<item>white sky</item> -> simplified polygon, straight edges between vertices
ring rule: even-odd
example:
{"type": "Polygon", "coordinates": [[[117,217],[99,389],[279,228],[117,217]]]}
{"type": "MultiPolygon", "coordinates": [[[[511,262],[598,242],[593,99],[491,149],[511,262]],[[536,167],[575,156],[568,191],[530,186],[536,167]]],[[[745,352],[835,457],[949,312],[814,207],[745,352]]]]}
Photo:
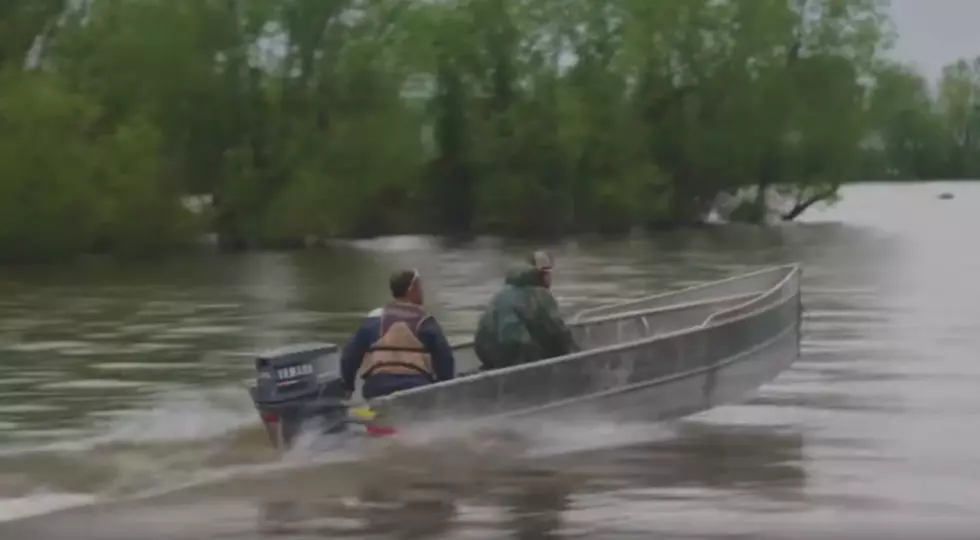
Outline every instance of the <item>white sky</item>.
{"type": "Polygon", "coordinates": [[[898,35],[893,56],[903,60],[913,62],[931,79],[936,80],[940,75],[942,66],[961,57],[973,58],[980,55],[980,33],[976,24],[980,21],[980,0],[892,0],[891,13],[898,35]]]}

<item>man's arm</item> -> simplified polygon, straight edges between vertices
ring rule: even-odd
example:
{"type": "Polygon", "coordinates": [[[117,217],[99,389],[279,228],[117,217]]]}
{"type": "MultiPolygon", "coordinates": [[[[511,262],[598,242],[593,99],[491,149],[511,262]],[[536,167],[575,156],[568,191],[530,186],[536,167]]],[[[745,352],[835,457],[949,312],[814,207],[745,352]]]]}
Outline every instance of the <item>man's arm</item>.
{"type": "Polygon", "coordinates": [[[370,319],[366,319],[361,326],[352,336],[343,350],[340,361],[341,375],[342,381],[346,390],[351,393],[355,390],[357,373],[360,368],[364,356],[367,352],[371,345],[372,327],[370,323],[370,319]]]}
{"type": "Polygon", "coordinates": [[[420,325],[418,333],[419,338],[428,351],[432,360],[434,374],[437,381],[452,380],[455,376],[455,359],[451,348],[447,341],[441,328],[434,318],[429,317],[420,325]]]}
{"type": "Polygon", "coordinates": [[[537,301],[538,313],[537,319],[546,333],[562,349],[559,354],[566,354],[581,350],[563,319],[556,301],[551,292],[542,288],[537,288],[535,296],[537,301]]]}

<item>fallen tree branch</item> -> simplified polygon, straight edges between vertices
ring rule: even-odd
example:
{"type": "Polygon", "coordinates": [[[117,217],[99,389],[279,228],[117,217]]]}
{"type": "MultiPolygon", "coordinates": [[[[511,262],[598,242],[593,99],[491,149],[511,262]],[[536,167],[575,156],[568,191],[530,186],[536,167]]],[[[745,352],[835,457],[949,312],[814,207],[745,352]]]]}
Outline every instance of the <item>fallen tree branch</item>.
{"type": "Polygon", "coordinates": [[[787,212],[781,215],[781,219],[784,221],[792,221],[798,217],[813,205],[824,200],[831,198],[836,192],[836,188],[820,192],[808,198],[800,200],[787,212]]]}

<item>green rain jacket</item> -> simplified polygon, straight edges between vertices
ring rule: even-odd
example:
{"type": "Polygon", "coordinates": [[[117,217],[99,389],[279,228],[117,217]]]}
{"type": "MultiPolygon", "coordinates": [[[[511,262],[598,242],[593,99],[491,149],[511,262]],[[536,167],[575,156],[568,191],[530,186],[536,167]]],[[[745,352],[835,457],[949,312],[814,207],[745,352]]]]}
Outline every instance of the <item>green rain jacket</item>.
{"type": "Polygon", "coordinates": [[[563,355],[580,350],[561,316],[555,298],[543,284],[541,271],[528,265],[513,270],[507,274],[504,288],[494,296],[479,321],[475,337],[475,351],[485,370],[506,367],[563,355]]]}

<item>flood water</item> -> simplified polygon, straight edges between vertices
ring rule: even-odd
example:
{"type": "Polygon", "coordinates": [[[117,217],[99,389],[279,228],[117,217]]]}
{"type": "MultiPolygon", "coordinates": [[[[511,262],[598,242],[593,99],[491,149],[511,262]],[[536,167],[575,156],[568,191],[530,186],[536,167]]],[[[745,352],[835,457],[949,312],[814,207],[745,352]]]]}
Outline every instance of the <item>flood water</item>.
{"type": "Polygon", "coordinates": [[[980,415],[980,255],[971,238],[980,228],[980,183],[851,186],[838,206],[808,214],[805,222],[766,229],[735,226],[617,241],[577,240],[550,246],[557,258],[555,293],[567,311],[791,261],[804,264],[804,353],[793,367],[744,403],[658,426],[568,420],[519,427],[531,445],[521,452],[419,443],[411,447],[374,447],[323,454],[273,456],[243,387],[255,350],[297,341],[320,340],[343,342],[362,314],[386,300],[386,275],[395,267],[419,267],[424,277],[430,306],[451,338],[468,338],[481,307],[500,283],[505,267],[529,248],[486,241],[451,247],[426,238],[387,238],[317,253],[195,257],[148,265],[86,264],[68,268],[3,270],[0,274],[0,539],[507,538],[821,537],[829,531],[900,537],[975,529],[980,491],[980,438],[973,432],[980,415]],[[936,198],[946,189],[957,195],[952,201],[936,198]]]}

